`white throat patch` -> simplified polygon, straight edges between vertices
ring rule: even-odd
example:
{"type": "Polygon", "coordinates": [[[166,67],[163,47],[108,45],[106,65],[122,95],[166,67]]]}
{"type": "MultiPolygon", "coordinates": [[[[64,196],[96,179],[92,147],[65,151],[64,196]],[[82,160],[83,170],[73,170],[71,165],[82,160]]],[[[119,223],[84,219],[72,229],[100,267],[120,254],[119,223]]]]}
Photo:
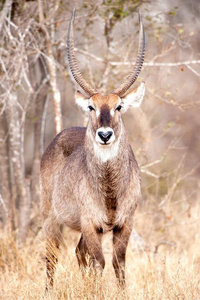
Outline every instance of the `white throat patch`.
{"type": "Polygon", "coordinates": [[[93,142],[95,156],[103,163],[104,163],[112,159],[117,156],[119,147],[119,138],[118,140],[110,145],[103,145],[97,144],[94,140],[94,144],[93,142]]]}

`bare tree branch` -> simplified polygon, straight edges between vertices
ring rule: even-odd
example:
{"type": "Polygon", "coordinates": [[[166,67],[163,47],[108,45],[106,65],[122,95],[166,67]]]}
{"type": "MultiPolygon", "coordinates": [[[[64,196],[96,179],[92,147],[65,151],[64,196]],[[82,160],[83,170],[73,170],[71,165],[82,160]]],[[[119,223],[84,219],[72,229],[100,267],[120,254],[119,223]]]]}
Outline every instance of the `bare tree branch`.
{"type": "MultiPolygon", "coordinates": [[[[53,1],[53,7],[49,13],[48,14],[45,20],[45,23],[49,23],[48,22],[53,19],[59,7],[60,0],[55,0],[55,4],[53,1]]],[[[39,0],[38,2],[40,2],[39,0]]]]}
{"type": "Polygon", "coordinates": [[[0,33],[1,31],[3,26],[6,19],[6,17],[9,11],[12,4],[13,0],[6,0],[4,4],[4,6],[0,14],[0,33]]]}
{"type": "Polygon", "coordinates": [[[200,77],[200,73],[198,72],[188,64],[189,65],[186,65],[188,69],[192,71],[196,76],[200,77]]]}
{"type": "MultiPolygon", "coordinates": [[[[153,61],[147,61],[143,63],[143,66],[150,67],[175,67],[179,66],[186,65],[200,64],[200,60],[194,60],[175,62],[156,62],[152,60],[153,61]]],[[[75,51],[85,55],[97,61],[97,62],[101,62],[105,63],[106,61],[100,57],[88,52],[81,49],[75,48],[75,51]]],[[[127,61],[121,62],[117,62],[111,61],[109,62],[111,66],[126,66],[134,65],[134,62],[125,62],[127,61]]]]}
{"type": "Polygon", "coordinates": [[[38,10],[39,20],[41,24],[42,22],[43,24],[44,20],[43,8],[41,0],[36,1],[38,2],[38,10]]]}

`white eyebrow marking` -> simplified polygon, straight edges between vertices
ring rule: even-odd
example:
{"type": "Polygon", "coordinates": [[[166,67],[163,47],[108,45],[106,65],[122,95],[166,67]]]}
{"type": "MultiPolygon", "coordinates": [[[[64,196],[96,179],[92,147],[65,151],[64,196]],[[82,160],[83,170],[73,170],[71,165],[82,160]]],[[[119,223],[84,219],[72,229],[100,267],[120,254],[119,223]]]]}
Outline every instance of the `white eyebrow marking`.
{"type": "Polygon", "coordinates": [[[96,112],[96,116],[97,118],[100,114],[100,112],[97,108],[96,112]]]}
{"type": "Polygon", "coordinates": [[[111,108],[110,113],[113,118],[115,111],[114,113],[114,109],[112,109],[111,108]]]}

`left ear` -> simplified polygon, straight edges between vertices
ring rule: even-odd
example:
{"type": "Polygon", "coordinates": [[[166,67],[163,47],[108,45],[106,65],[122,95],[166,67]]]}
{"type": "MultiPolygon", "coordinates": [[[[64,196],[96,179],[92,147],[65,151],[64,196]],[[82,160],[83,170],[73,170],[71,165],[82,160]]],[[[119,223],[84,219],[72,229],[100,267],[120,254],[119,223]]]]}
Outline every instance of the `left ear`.
{"type": "Polygon", "coordinates": [[[75,95],[76,104],[80,107],[83,112],[87,112],[89,111],[88,108],[88,97],[87,97],[84,95],[79,91],[77,91],[75,95]]]}
{"type": "Polygon", "coordinates": [[[145,92],[145,85],[143,81],[135,90],[129,93],[125,96],[123,98],[123,102],[124,102],[123,106],[125,111],[129,108],[134,107],[139,107],[141,104],[143,100],[145,92]]]}

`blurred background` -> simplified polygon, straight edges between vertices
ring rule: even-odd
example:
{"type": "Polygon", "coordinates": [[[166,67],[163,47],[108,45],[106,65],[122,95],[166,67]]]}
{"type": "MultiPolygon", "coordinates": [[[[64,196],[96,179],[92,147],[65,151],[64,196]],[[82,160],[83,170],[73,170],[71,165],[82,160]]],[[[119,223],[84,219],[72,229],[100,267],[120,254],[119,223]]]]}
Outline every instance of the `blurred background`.
{"type": "MultiPolygon", "coordinates": [[[[200,195],[198,177],[200,173],[199,157],[200,145],[199,141],[200,119],[200,41],[199,37],[200,25],[199,19],[200,11],[200,2],[196,0],[153,1],[143,0],[124,1],[120,0],[70,1],[51,0],[25,1],[3,0],[0,5],[0,227],[14,233],[17,241],[25,242],[28,235],[36,235],[42,223],[39,205],[39,166],[42,153],[57,133],[71,126],[85,126],[87,121],[75,104],[74,93],[78,89],[69,71],[67,63],[67,29],[72,10],[76,7],[74,35],[76,56],[84,78],[100,92],[106,94],[127,77],[133,66],[137,54],[138,40],[138,8],[142,14],[146,37],[146,54],[143,68],[132,90],[142,81],[146,82],[146,96],[140,108],[130,110],[123,116],[132,146],[141,170],[143,200],[136,219],[141,219],[139,214],[153,214],[152,224],[164,235],[164,226],[173,226],[175,219],[173,213],[175,203],[178,214],[189,219],[200,195]]],[[[148,240],[148,229],[145,235],[148,240]]],[[[196,220],[200,217],[195,215],[196,220]]]]}

